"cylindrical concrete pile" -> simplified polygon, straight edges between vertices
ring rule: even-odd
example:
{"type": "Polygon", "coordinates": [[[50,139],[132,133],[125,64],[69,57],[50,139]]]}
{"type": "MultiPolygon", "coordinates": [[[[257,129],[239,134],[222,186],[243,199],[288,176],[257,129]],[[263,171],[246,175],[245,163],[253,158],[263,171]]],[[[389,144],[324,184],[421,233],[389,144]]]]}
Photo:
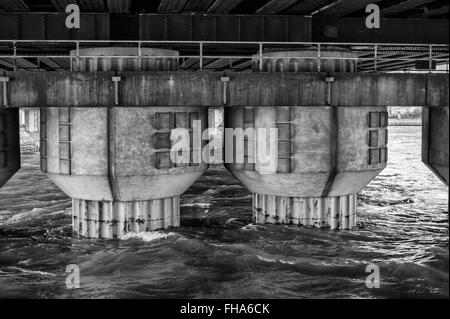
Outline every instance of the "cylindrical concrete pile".
{"type": "Polygon", "coordinates": [[[148,48],[142,48],[118,47],[108,47],[104,48],[90,48],[71,51],[72,71],[90,72],[103,71],[173,71],[178,70],[178,51],[164,49],[148,48]]]}
{"type": "MultiPolygon", "coordinates": [[[[187,107],[100,107],[68,108],[62,106],[41,109],[41,169],[66,193],[73,198],[73,228],[75,233],[88,238],[117,238],[128,232],[148,231],[178,226],[180,217],[179,197],[206,170],[207,165],[203,163],[175,164],[170,157],[172,142],[170,138],[171,130],[175,128],[192,129],[194,120],[200,120],[202,124],[201,131],[207,124],[207,108],[191,106],[187,107]]],[[[177,70],[178,66],[175,62],[179,53],[174,51],[154,49],[142,49],[142,65],[137,59],[109,58],[102,58],[101,55],[131,55],[137,51],[131,48],[102,48],[80,50],[80,56],[94,55],[98,57],[80,58],[81,62],[78,70],[87,71],[117,71],[160,70],[163,64],[165,70],[177,70]],[[163,53],[174,58],[150,58],[163,53]]]]}
{"type": "MultiPolygon", "coordinates": [[[[356,224],[356,194],[383,170],[387,161],[387,113],[385,107],[336,107],[331,106],[285,107],[234,107],[226,108],[225,128],[277,129],[278,135],[275,145],[270,145],[269,140],[261,142],[267,146],[272,160],[276,164],[275,172],[268,174],[262,169],[263,165],[255,154],[262,144],[248,139],[245,146],[250,148],[246,150],[245,163],[234,163],[225,165],[253,194],[253,204],[254,218],[257,223],[271,223],[294,224],[335,229],[352,229],[356,224]]],[[[273,52],[264,54],[262,72],[308,72],[317,71],[318,59],[312,58],[317,51],[304,51],[300,52],[273,52]]],[[[335,57],[335,59],[321,60],[321,72],[356,72],[356,56],[352,53],[336,49],[322,50],[322,57],[335,57]]],[[[259,70],[260,59],[255,56],[254,63],[254,70],[259,70]]],[[[294,87],[286,89],[298,90],[294,87]]]]}
{"type": "Polygon", "coordinates": [[[320,53],[320,60],[317,50],[291,51],[287,51],[267,52],[263,54],[263,58],[262,60],[257,56],[255,54],[252,65],[253,72],[316,72],[319,70],[322,72],[357,72],[357,64],[356,55],[346,50],[335,48],[330,49],[322,50],[320,53]],[[262,61],[262,69],[260,66],[262,61]]]}
{"type": "Polygon", "coordinates": [[[20,168],[20,146],[19,123],[19,116],[18,109],[2,107],[0,105],[0,187],[6,183],[20,168]]]}

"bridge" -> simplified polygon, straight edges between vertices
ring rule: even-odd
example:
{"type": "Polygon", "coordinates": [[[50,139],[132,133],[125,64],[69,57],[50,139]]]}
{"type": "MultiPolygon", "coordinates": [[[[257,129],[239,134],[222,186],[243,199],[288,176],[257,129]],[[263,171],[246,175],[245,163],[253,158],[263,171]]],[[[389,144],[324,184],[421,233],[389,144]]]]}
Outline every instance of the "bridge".
{"type": "Polygon", "coordinates": [[[41,170],[73,200],[73,230],[76,235],[91,238],[118,238],[126,232],[147,231],[180,226],[180,197],[205,171],[219,153],[225,167],[252,192],[254,221],[258,223],[290,224],[333,229],[352,229],[356,223],[356,194],[385,168],[388,158],[387,106],[418,106],[423,108],[422,161],[448,186],[448,135],[449,113],[448,80],[448,1],[424,0],[377,1],[329,0],[318,1],[302,0],[171,0],[149,1],[117,0],[38,0],[0,0],[0,187],[20,168],[19,108],[23,108],[26,127],[40,144],[41,170]],[[376,3],[380,9],[380,28],[367,28],[365,7],[376,3]],[[80,9],[80,28],[66,28],[67,4],[78,4],[80,9]],[[190,136],[181,149],[183,161],[174,160],[173,149],[179,140],[174,140],[173,132],[183,128],[190,136]],[[276,138],[258,132],[276,128],[276,138]],[[202,132],[208,128],[216,130],[208,133],[202,139],[202,132]],[[267,165],[258,155],[266,153],[267,165]],[[228,154],[242,154],[242,160],[228,154]]]}

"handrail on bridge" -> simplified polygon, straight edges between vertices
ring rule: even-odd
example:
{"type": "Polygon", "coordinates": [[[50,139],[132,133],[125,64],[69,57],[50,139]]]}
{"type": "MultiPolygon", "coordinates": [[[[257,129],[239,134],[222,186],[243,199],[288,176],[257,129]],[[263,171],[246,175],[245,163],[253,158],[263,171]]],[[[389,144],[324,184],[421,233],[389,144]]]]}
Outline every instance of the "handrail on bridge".
{"type": "MultiPolygon", "coordinates": [[[[302,59],[317,59],[317,72],[321,71],[321,60],[356,60],[362,63],[361,71],[388,72],[404,67],[405,71],[418,61],[428,61],[428,67],[420,70],[430,72],[437,72],[434,67],[439,64],[449,64],[449,44],[409,44],[387,43],[371,43],[313,42],[269,42],[229,41],[167,41],[145,40],[0,40],[0,55],[0,59],[12,59],[15,71],[17,68],[16,59],[27,58],[66,58],[70,60],[70,67],[73,68],[73,59],[78,65],[81,58],[87,57],[94,58],[101,57],[93,55],[85,56],[80,54],[81,47],[92,47],[96,45],[128,44],[138,48],[138,55],[128,55],[112,56],[102,55],[103,58],[138,58],[140,62],[144,59],[166,58],[187,59],[198,59],[198,70],[209,69],[205,63],[209,59],[225,59],[230,61],[230,68],[234,61],[247,60],[247,65],[254,60],[258,60],[258,68],[262,70],[264,60],[273,58],[264,56],[265,49],[276,46],[278,50],[289,49],[294,51],[304,49],[317,51],[313,56],[298,56],[302,59]],[[141,49],[148,45],[158,45],[162,46],[177,45],[184,47],[193,45],[198,54],[186,54],[174,56],[160,55],[144,56],[141,49]],[[70,51],[74,50],[76,55],[66,54],[19,54],[18,50],[31,44],[33,49],[40,45],[51,45],[55,46],[63,44],[72,45],[70,51]],[[205,48],[213,46],[232,45],[238,50],[248,49],[249,46],[254,46],[252,55],[243,55],[205,54],[205,48]],[[337,56],[323,56],[322,51],[328,47],[348,48],[352,51],[360,53],[357,58],[337,56]],[[13,51],[9,54],[1,54],[5,49],[13,51]]],[[[295,58],[295,56],[286,56],[278,55],[280,59],[295,58]]],[[[449,72],[448,67],[440,72],[449,72]]]]}

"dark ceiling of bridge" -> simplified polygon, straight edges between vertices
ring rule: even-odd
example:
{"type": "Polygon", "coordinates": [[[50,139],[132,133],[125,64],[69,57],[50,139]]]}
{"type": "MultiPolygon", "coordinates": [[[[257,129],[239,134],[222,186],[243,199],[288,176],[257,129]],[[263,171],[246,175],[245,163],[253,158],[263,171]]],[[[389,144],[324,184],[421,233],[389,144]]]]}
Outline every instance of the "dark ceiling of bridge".
{"type": "Polygon", "coordinates": [[[237,14],[277,14],[343,17],[362,17],[365,13],[365,8],[368,4],[375,3],[379,5],[382,17],[393,18],[417,18],[448,19],[449,5],[449,0],[0,0],[0,11],[13,12],[59,12],[64,11],[66,6],[71,3],[77,3],[83,12],[106,12],[118,14],[151,13],[172,13],[176,14],[183,13],[237,14]]]}

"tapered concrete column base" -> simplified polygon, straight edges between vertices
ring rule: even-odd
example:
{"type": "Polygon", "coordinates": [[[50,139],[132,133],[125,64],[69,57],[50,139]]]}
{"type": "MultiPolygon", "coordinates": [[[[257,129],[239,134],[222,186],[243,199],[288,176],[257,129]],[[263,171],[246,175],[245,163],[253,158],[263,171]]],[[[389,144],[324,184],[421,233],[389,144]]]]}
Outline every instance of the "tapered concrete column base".
{"type": "Polygon", "coordinates": [[[132,201],[128,202],[118,201],[94,201],[77,199],[73,199],[73,229],[74,235],[90,238],[119,238],[123,235],[129,232],[140,232],[151,231],[173,227],[178,227],[180,222],[179,205],[180,199],[178,196],[169,198],[143,201],[132,201]]]}
{"type": "Polygon", "coordinates": [[[334,197],[313,197],[309,198],[293,197],[253,194],[253,200],[254,222],[262,224],[291,224],[321,228],[338,229],[352,229],[356,224],[356,194],[346,196],[334,197]]]}

